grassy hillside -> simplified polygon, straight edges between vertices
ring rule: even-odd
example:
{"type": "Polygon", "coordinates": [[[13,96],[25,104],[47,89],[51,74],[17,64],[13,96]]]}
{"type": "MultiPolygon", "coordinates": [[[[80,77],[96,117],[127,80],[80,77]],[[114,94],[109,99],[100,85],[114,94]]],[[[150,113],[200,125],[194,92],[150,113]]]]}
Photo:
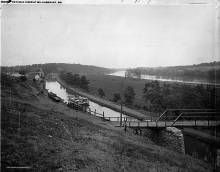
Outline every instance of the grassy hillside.
{"type": "Polygon", "coordinates": [[[100,119],[81,112],[70,109],[62,103],[56,103],[52,101],[47,97],[46,92],[40,92],[39,84],[35,84],[31,81],[18,82],[17,80],[6,76],[1,76],[1,101],[2,105],[1,120],[1,171],[6,171],[6,167],[28,167],[30,171],[116,171],[161,171],[165,172],[176,171],[202,171],[206,172],[212,170],[210,166],[200,161],[184,155],[166,149],[155,145],[148,138],[135,135],[131,131],[125,132],[100,119]]]}
{"type": "Polygon", "coordinates": [[[160,91],[155,88],[155,82],[148,80],[143,80],[131,78],[123,78],[115,76],[107,75],[88,75],[86,76],[90,83],[89,86],[89,92],[94,95],[98,96],[98,89],[100,88],[104,90],[105,94],[104,98],[108,100],[112,100],[114,93],[120,93],[124,91],[128,85],[135,89],[134,90],[136,94],[134,99],[133,108],[142,109],[153,112],[161,112],[168,108],[174,109],[177,108],[181,109],[182,108],[189,108],[193,109],[197,108],[204,109],[220,108],[218,103],[220,99],[220,88],[218,87],[211,86],[193,85],[178,83],[162,82],[158,82],[159,87],[160,91]],[[145,86],[149,89],[146,94],[146,102],[143,96],[144,94],[143,90],[145,86]],[[155,97],[153,101],[152,97],[155,97]]]}
{"type": "Polygon", "coordinates": [[[121,77],[109,75],[87,75],[87,79],[88,79],[90,83],[89,86],[89,92],[95,95],[99,96],[98,93],[98,89],[101,88],[104,90],[106,99],[111,100],[113,99],[113,94],[116,93],[121,93],[122,89],[124,92],[124,90],[128,85],[132,86],[135,90],[136,95],[135,96],[135,103],[133,104],[139,104],[137,105],[143,106],[144,104],[142,96],[144,85],[146,81],[147,80],[142,80],[130,78],[122,79],[121,77]],[[123,79],[123,83],[122,81],[123,79]]]}

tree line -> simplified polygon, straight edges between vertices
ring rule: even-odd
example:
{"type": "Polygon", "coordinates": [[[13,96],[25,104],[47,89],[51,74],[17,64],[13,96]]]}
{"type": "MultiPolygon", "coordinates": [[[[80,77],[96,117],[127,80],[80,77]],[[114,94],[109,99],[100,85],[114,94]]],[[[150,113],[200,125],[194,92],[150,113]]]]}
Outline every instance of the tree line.
{"type": "MultiPolygon", "coordinates": [[[[113,95],[113,99],[110,101],[116,102],[120,102],[120,104],[122,100],[124,104],[128,106],[132,106],[132,105],[134,102],[136,93],[135,92],[133,87],[129,86],[128,85],[124,91],[123,90],[123,95],[122,95],[119,93],[114,93],[113,95]]],[[[104,89],[100,88],[98,90],[98,95],[103,98],[104,96],[105,98],[105,94],[104,89]]]]}
{"type": "MultiPolygon", "coordinates": [[[[134,88],[128,85],[122,93],[114,93],[112,100],[114,102],[121,103],[121,99],[125,105],[131,107],[141,109],[148,111],[157,112],[162,112],[167,109],[220,109],[220,104],[217,102],[220,102],[220,88],[208,85],[199,85],[177,84],[173,83],[171,84],[155,81],[145,83],[142,93],[143,107],[135,103],[135,98],[136,94],[134,88]]],[[[103,88],[98,90],[100,97],[104,97],[105,95],[103,88]]]]}
{"type": "Polygon", "coordinates": [[[79,74],[75,74],[68,72],[69,73],[63,72],[60,73],[60,78],[66,82],[67,84],[83,89],[87,91],[89,90],[89,80],[87,80],[85,75],[80,76],[79,74]]]}
{"type": "MultiPolygon", "coordinates": [[[[111,101],[119,103],[123,102],[122,103],[127,106],[133,108],[142,109],[147,111],[158,112],[162,112],[167,109],[220,109],[220,104],[217,102],[220,102],[220,88],[209,85],[195,85],[172,83],[167,83],[155,81],[146,82],[142,91],[142,98],[143,102],[142,105],[138,105],[135,100],[136,95],[135,90],[132,86],[125,86],[123,93],[119,92],[113,93],[113,97],[112,97],[111,101]]],[[[67,73],[63,72],[59,75],[64,81],[71,85],[89,91],[89,82],[84,75],[80,76],[79,74],[67,73]]],[[[102,87],[97,90],[99,96],[103,98],[105,97],[105,91],[102,87]]]]}
{"type": "Polygon", "coordinates": [[[209,63],[203,63],[198,65],[180,66],[167,67],[147,68],[143,68],[139,67],[139,68],[128,69],[127,72],[129,76],[134,76],[140,78],[142,74],[143,75],[152,75],[168,77],[179,77],[187,79],[192,79],[196,78],[201,79],[206,79],[212,82],[215,81],[220,81],[220,62],[213,62],[209,63]]]}
{"type": "Polygon", "coordinates": [[[154,82],[146,83],[143,90],[143,98],[145,102],[145,106],[143,108],[146,110],[158,112],[164,111],[164,110],[169,108],[176,109],[219,109],[220,107],[219,103],[220,99],[219,94],[220,96],[220,89],[213,86],[202,85],[198,85],[176,84],[164,84],[166,83],[161,84],[157,81],[152,81],[154,82]]]}

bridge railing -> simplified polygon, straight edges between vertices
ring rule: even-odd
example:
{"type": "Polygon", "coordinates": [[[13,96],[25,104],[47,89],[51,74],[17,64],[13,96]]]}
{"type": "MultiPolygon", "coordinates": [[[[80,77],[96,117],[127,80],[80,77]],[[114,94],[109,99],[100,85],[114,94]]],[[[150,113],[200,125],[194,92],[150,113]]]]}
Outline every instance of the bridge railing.
{"type": "Polygon", "coordinates": [[[188,117],[192,118],[193,116],[197,118],[200,117],[206,116],[206,117],[210,118],[214,115],[218,116],[218,113],[220,116],[220,109],[168,109],[164,111],[156,120],[156,121],[171,120],[175,120],[180,114],[184,112],[185,113],[180,116],[184,117],[188,117]]]}
{"type": "Polygon", "coordinates": [[[207,121],[209,125],[209,121],[220,121],[220,109],[167,109],[160,115],[156,121],[156,123],[160,122],[161,121],[165,121],[166,124],[166,121],[174,121],[168,126],[172,126],[178,121],[195,121],[195,123],[200,120],[207,121]]]}
{"type": "MultiPolygon", "coordinates": [[[[87,108],[87,112],[92,115],[102,118],[104,120],[116,122],[120,122],[120,117],[114,117],[108,115],[110,114],[105,114],[104,110],[102,113],[97,112],[97,111],[96,109],[92,110],[90,109],[92,108],[87,108]]],[[[123,115],[122,118],[122,122],[125,123],[131,121],[129,122],[135,121],[139,121],[138,119],[131,117],[130,117],[123,115]]]]}
{"type": "Polygon", "coordinates": [[[220,116],[219,112],[182,112],[174,121],[171,125],[171,126],[177,122],[175,121],[186,121],[190,120],[199,121],[199,120],[206,121],[220,121],[220,116]],[[206,115],[201,115],[204,114],[206,115]]]}

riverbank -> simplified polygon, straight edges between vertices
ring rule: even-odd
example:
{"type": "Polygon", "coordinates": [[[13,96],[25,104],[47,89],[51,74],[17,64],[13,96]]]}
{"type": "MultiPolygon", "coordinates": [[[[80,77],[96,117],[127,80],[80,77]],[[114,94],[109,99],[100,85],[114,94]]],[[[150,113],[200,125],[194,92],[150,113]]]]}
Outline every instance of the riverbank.
{"type": "Polygon", "coordinates": [[[2,109],[1,116],[2,120],[1,139],[2,143],[1,164],[2,171],[6,171],[6,167],[22,167],[32,171],[83,171],[87,172],[96,171],[115,171],[142,172],[161,171],[166,172],[189,171],[195,172],[198,171],[205,172],[212,171],[212,167],[201,161],[182,154],[165,149],[152,143],[148,138],[135,135],[129,131],[125,132],[121,129],[115,127],[99,118],[68,108],[64,103],[57,103],[48,98],[46,90],[40,93],[37,84],[31,81],[27,81],[19,83],[10,80],[10,84],[2,85],[1,90],[2,109]]]}
{"type": "MultiPolygon", "coordinates": [[[[121,106],[118,105],[113,103],[113,102],[108,101],[98,97],[92,95],[88,93],[83,92],[80,90],[76,88],[71,87],[62,80],[57,76],[57,80],[62,86],[66,88],[68,92],[78,94],[82,96],[86,97],[95,102],[103,106],[105,106],[118,112],[121,112],[121,106]]],[[[147,114],[143,114],[139,112],[129,108],[123,106],[122,113],[129,116],[134,117],[141,120],[146,119],[151,119],[152,114],[149,111],[147,114]]]]}

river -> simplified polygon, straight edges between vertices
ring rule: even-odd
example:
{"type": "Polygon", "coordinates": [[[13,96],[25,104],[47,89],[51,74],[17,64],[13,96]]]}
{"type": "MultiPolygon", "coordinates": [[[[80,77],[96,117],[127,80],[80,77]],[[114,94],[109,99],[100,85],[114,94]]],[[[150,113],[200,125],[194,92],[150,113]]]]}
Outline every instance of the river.
{"type": "MultiPolygon", "coordinates": [[[[196,84],[200,84],[213,85],[220,86],[220,83],[214,83],[205,79],[192,78],[186,77],[171,77],[165,76],[149,75],[141,75],[140,77],[132,76],[132,78],[136,78],[148,80],[153,80],[167,82],[174,82],[181,83],[196,84]]],[[[107,75],[119,76],[121,77],[125,77],[125,75],[126,71],[125,70],[119,71],[118,71],[107,75]]]]}

